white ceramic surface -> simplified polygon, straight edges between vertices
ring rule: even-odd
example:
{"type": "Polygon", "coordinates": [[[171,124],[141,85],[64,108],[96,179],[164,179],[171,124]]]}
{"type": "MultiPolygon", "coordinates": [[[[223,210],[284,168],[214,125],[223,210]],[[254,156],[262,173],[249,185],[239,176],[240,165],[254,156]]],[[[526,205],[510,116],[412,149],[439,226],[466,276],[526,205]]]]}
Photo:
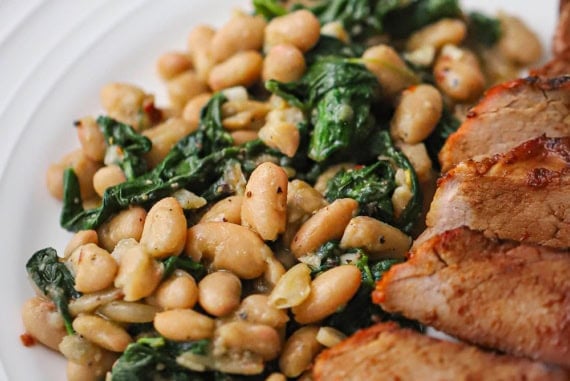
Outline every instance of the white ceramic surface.
{"type": "MultiPolygon", "coordinates": [[[[2,0],[0,4],[0,210],[1,219],[0,240],[1,245],[0,286],[1,301],[0,346],[0,381],[41,380],[65,380],[65,362],[57,355],[39,346],[24,348],[18,336],[24,332],[20,319],[20,308],[24,300],[33,295],[25,274],[24,264],[33,252],[47,246],[62,250],[70,234],[58,227],[60,204],[49,197],[44,184],[44,174],[48,164],[78,146],[71,122],[79,117],[99,113],[98,94],[101,85],[111,81],[129,81],[157,94],[159,102],[164,99],[163,88],[154,71],[154,61],[160,53],[175,49],[184,49],[186,36],[192,27],[200,23],[219,25],[225,21],[235,7],[248,7],[249,0],[92,0],[88,1],[66,0],[2,0]]],[[[520,15],[541,37],[548,49],[557,11],[556,0],[463,0],[464,7],[493,12],[499,8],[520,15]]]]}

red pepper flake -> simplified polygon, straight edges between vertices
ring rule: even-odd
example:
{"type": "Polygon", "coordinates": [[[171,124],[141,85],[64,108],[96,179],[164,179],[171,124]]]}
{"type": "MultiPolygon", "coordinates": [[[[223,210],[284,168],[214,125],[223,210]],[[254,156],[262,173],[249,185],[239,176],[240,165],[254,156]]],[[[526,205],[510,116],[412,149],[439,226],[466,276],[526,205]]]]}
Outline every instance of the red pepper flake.
{"type": "Polygon", "coordinates": [[[27,333],[23,333],[25,334],[20,335],[20,339],[22,343],[25,347],[30,347],[36,344],[36,339],[31,335],[27,333]]]}
{"type": "Polygon", "coordinates": [[[155,124],[161,121],[162,117],[162,112],[160,109],[156,108],[154,102],[149,102],[143,105],[143,107],[144,111],[147,115],[151,123],[151,124],[155,124]]]}

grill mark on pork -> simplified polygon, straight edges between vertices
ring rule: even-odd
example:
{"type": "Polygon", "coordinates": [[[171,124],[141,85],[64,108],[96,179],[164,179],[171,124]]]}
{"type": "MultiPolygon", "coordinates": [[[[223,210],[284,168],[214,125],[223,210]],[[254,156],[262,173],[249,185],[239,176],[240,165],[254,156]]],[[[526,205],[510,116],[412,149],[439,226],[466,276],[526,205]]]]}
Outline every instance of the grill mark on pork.
{"type": "Polygon", "coordinates": [[[558,248],[570,248],[570,137],[560,138],[547,138],[543,136],[524,143],[508,152],[478,161],[469,160],[459,164],[439,179],[437,189],[426,217],[426,229],[414,243],[414,248],[437,233],[465,225],[472,229],[481,231],[488,236],[540,244],[558,248]]]}
{"type": "Polygon", "coordinates": [[[417,320],[465,341],[489,348],[494,348],[515,355],[524,356],[570,368],[570,256],[568,251],[506,241],[499,241],[487,238],[481,233],[462,227],[439,234],[416,247],[407,262],[392,267],[382,278],[373,294],[373,300],[388,312],[399,313],[408,318],[417,320]]]}
{"type": "Polygon", "coordinates": [[[394,323],[382,323],[360,331],[340,344],[321,353],[316,360],[313,372],[314,381],[387,380],[397,380],[401,381],[412,380],[493,380],[526,381],[567,380],[567,374],[560,369],[547,367],[543,364],[516,357],[486,352],[475,347],[460,343],[454,343],[429,337],[408,329],[402,329],[394,323]]]}
{"type": "Polygon", "coordinates": [[[570,136],[570,76],[563,76],[551,78],[534,76],[504,83],[493,87],[487,91],[481,101],[469,113],[466,119],[457,131],[448,138],[439,154],[442,171],[446,172],[461,161],[491,156],[495,154],[505,152],[518,145],[528,140],[544,135],[552,137],[570,136]]]}

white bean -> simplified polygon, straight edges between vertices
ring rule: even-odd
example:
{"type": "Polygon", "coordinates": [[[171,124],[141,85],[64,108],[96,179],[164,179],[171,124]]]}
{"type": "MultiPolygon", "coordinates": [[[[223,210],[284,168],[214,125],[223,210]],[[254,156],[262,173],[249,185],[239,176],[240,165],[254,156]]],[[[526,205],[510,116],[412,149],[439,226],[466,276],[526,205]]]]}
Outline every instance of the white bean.
{"type": "Polygon", "coordinates": [[[53,302],[37,297],[33,297],[25,302],[22,308],[22,320],[26,333],[44,345],[56,351],[59,351],[59,345],[62,340],[67,334],[62,317],[53,302]]]}
{"type": "Polygon", "coordinates": [[[529,65],[534,63],[539,60],[542,54],[542,45],[536,34],[520,19],[516,17],[508,15],[503,12],[499,12],[498,17],[500,21],[502,34],[498,44],[499,50],[510,60],[519,65],[529,65]]]}
{"type": "Polygon", "coordinates": [[[133,341],[129,334],[121,326],[97,316],[91,315],[81,315],[73,320],[73,327],[76,332],[84,337],[88,340],[98,345],[103,348],[113,352],[123,352],[129,344],[133,341]]]}
{"type": "Polygon", "coordinates": [[[158,312],[158,308],[147,304],[121,301],[114,301],[103,306],[97,310],[98,314],[116,322],[123,323],[145,323],[152,322],[156,313],[158,312]]]}
{"type": "Polygon", "coordinates": [[[114,282],[115,287],[123,289],[124,301],[136,301],[152,294],[161,280],[163,271],[163,266],[154,260],[140,245],[136,245],[127,249],[122,253],[119,264],[119,270],[114,282]]]}
{"type": "MultiPolygon", "coordinates": [[[[146,153],[144,157],[149,167],[153,168],[161,162],[178,141],[190,133],[195,131],[198,125],[189,122],[182,118],[174,117],[175,118],[170,118],[163,123],[151,128],[145,130],[142,134],[151,140],[152,146],[151,150],[146,153]]],[[[202,96],[200,95],[193,98],[194,99],[202,96]]]]}
{"type": "Polygon", "coordinates": [[[90,243],[98,244],[98,238],[96,230],[82,230],[76,233],[75,233],[66,246],[64,250],[64,258],[68,258],[76,248],[82,245],[90,243]]]}
{"type": "Polygon", "coordinates": [[[467,33],[465,22],[457,19],[449,19],[445,18],[426,26],[415,32],[410,36],[406,45],[406,49],[409,51],[413,51],[427,46],[431,46],[438,49],[447,44],[460,45],[467,33]]]}
{"type": "Polygon", "coordinates": [[[142,248],[148,253],[156,258],[163,258],[174,255],[179,255],[182,251],[185,245],[187,229],[187,224],[183,209],[175,198],[171,197],[167,197],[160,200],[151,207],[145,220],[144,226],[140,241],[142,248]]]}
{"type": "Polygon", "coordinates": [[[145,209],[141,207],[131,207],[120,212],[101,225],[97,230],[100,246],[108,251],[113,251],[118,242],[124,239],[132,238],[136,240],[140,240],[142,234],[147,213],[145,209]]]}
{"type": "Polygon", "coordinates": [[[101,164],[90,159],[80,149],[71,152],[63,157],[60,161],[49,166],[46,175],[46,182],[48,190],[52,196],[60,200],[63,200],[63,181],[64,171],[68,168],[72,168],[78,179],[79,183],[82,200],[87,200],[96,195],[93,185],[93,176],[101,166],[101,164]]]}
{"type": "Polygon", "coordinates": [[[208,78],[208,83],[212,90],[216,91],[237,86],[242,86],[249,87],[259,80],[262,71],[263,59],[260,53],[256,51],[250,50],[237,53],[227,60],[213,67],[208,78]]]}
{"type": "Polygon", "coordinates": [[[441,95],[437,89],[430,85],[422,84],[423,85],[413,86],[405,90],[402,94],[393,117],[390,130],[392,135],[395,139],[400,139],[406,143],[411,144],[419,143],[426,139],[433,131],[440,119],[443,107],[443,101],[441,95]]]}
{"type": "Polygon", "coordinates": [[[472,101],[481,95],[485,87],[486,81],[476,56],[471,52],[465,49],[456,47],[452,45],[446,45],[443,48],[434,66],[434,75],[437,86],[447,95],[454,100],[460,102],[472,101]]]}
{"type": "Polygon", "coordinates": [[[289,378],[295,378],[301,375],[310,365],[315,357],[323,347],[316,338],[319,328],[315,326],[306,326],[298,329],[287,339],[279,359],[279,365],[282,372],[289,378]]]}
{"type": "Polygon", "coordinates": [[[404,89],[414,84],[418,81],[414,74],[406,65],[395,50],[391,47],[387,45],[378,45],[369,48],[365,51],[362,57],[366,66],[377,78],[382,87],[382,91],[387,98],[393,98],[404,89]]]}
{"type": "Polygon", "coordinates": [[[358,202],[353,199],[346,198],[344,199],[338,199],[318,211],[303,224],[295,236],[291,244],[291,252],[298,258],[314,251],[323,244],[331,240],[341,238],[345,228],[354,214],[358,207],[358,202]]]}
{"type": "Polygon", "coordinates": [[[272,79],[282,82],[293,82],[298,80],[302,77],[306,70],[306,64],[303,54],[298,48],[293,45],[287,44],[280,44],[272,47],[267,54],[264,60],[263,67],[262,78],[265,82],[272,79]]]}
{"type": "Polygon", "coordinates": [[[269,304],[277,308],[282,309],[293,307],[300,304],[306,299],[307,299],[311,291],[311,270],[305,263],[299,263],[287,271],[281,278],[269,296],[269,304]]]}
{"type": "Polygon", "coordinates": [[[243,299],[238,310],[236,312],[236,316],[251,323],[261,324],[276,328],[283,327],[290,320],[286,312],[271,305],[267,295],[259,294],[252,294],[243,299]]]}
{"type": "Polygon", "coordinates": [[[181,270],[175,270],[174,274],[166,280],[160,284],[155,293],[155,296],[157,304],[164,309],[176,309],[193,308],[198,300],[199,291],[195,279],[189,274],[181,270]]]}
{"type": "Polygon", "coordinates": [[[226,222],[205,222],[193,226],[188,231],[185,253],[197,261],[204,260],[211,261],[214,269],[224,269],[232,272],[242,279],[253,279],[263,274],[267,266],[266,259],[274,255],[272,251],[256,233],[246,227],[226,222]]]}
{"type": "Polygon", "coordinates": [[[75,289],[80,292],[87,293],[100,291],[107,288],[113,284],[113,281],[118,270],[118,265],[109,252],[93,243],[89,243],[76,248],[69,259],[73,266],[75,274],[75,289]]]}
{"type": "Polygon", "coordinates": [[[191,309],[173,309],[163,312],[157,313],[154,320],[154,327],[159,333],[168,339],[179,341],[197,340],[211,338],[214,332],[215,324],[214,320],[191,309]]]}
{"type": "Polygon", "coordinates": [[[361,283],[361,272],[355,265],[341,265],[326,271],[313,280],[311,284],[311,291],[308,297],[299,305],[293,307],[292,311],[295,316],[295,320],[302,324],[308,324],[316,322],[334,313],[337,309],[345,304],[356,294],[361,283]]]}
{"type": "Polygon", "coordinates": [[[192,69],[192,62],[186,54],[178,52],[169,52],[160,56],[157,62],[157,71],[161,78],[165,80],[169,80],[186,71],[192,69]]]}
{"type": "Polygon", "coordinates": [[[227,271],[216,271],[205,276],[198,284],[199,294],[199,302],[201,307],[210,314],[219,317],[225,316],[233,312],[239,306],[242,288],[240,279],[235,275],[227,271]]]}
{"type": "Polygon", "coordinates": [[[265,240],[273,241],[277,238],[279,234],[285,231],[287,220],[287,196],[288,178],[286,172],[279,166],[269,162],[266,162],[259,165],[252,173],[246,185],[245,196],[242,203],[241,216],[241,221],[243,225],[255,231],[265,240]]]}
{"type": "Polygon", "coordinates": [[[124,173],[118,165],[112,164],[107,166],[102,167],[94,174],[93,179],[93,186],[96,192],[99,197],[103,197],[105,191],[109,188],[113,186],[117,185],[126,181],[126,177],[124,173]]]}
{"type": "Polygon", "coordinates": [[[300,10],[272,19],[265,30],[265,35],[264,50],[268,52],[271,47],[286,43],[295,46],[302,52],[306,52],[312,48],[318,42],[320,35],[320,25],[319,21],[313,13],[307,10],[300,10]]]}
{"type": "Polygon", "coordinates": [[[94,118],[90,117],[84,117],[75,123],[78,139],[81,145],[84,154],[90,159],[96,162],[102,162],[104,158],[106,150],[106,139],[94,118]]]}
{"type": "Polygon", "coordinates": [[[262,15],[253,16],[240,12],[236,12],[231,19],[216,32],[211,41],[211,54],[215,62],[221,62],[226,60],[238,52],[249,50],[260,50],[263,44],[264,32],[267,23],[262,15]]]}
{"type": "Polygon", "coordinates": [[[180,113],[189,100],[199,95],[208,91],[206,84],[202,81],[196,73],[192,71],[187,71],[179,75],[168,81],[167,86],[168,94],[171,106],[180,113]]]}
{"type": "Polygon", "coordinates": [[[201,217],[200,222],[228,222],[236,224],[241,224],[241,213],[243,198],[243,196],[230,196],[217,202],[201,217]]]}
{"type": "Polygon", "coordinates": [[[369,254],[371,259],[392,258],[404,258],[411,245],[411,238],[398,229],[372,217],[362,216],[357,216],[352,219],[347,226],[340,242],[340,247],[344,249],[351,248],[362,248],[369,254]]]}
{"type": "Polygon", "coordinates": [[[242,321],[236,321],[221,325],[216,331],[216,341],[215,346],[218,346],[239,352],[250,351],[259,355],[267,362],[277,357],[281,348],[281,341],[279,335],[275,329],[266,325],[250,323],[242,321]]]}

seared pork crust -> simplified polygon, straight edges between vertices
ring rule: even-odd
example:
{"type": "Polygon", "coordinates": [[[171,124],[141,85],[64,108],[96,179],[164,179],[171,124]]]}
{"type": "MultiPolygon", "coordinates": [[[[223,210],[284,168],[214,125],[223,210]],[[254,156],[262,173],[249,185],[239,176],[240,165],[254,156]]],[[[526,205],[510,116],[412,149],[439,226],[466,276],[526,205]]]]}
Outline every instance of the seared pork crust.
{"type": "Polygon", "coordinates": [[[313,371],[314,381],[340,381],[353,380],[357,381],[392,380],[404,381],[429,380],[438,381],[485,380],[524,381],[541,380],[567,380],[567,375],[561,370],[528,360],[511,356],[493,354],[465,344],[448,342],[429,337],[408,329],[400,329],[395,323],[383,323],[358,332],[340,344],[321,353],[317,358],[313,371]]]}
{"type": "Polygon", "coordinates": [[[389,312],[398,313],[447,333],[462,340],[488,348],[494,348],[511,354],[524,356],[570,368],[570,252],[545,247],[511,242],[501,242],[487,238],[481,233],[464,228],[458,228],[440,234],[423,243],[412,252],[407,262],[394,266],[385,274],[373,293],[373,300],[389,312]]]}
{"type": "Polygon", "coordinates": [[[559,248],[570,248],[570,137],[560,138],[552,138],[540,137],[524,143],[505,154],[497,155],[478,162],[470,160],[458,164],[439,180],[437,189],[426,218],[427,229],[415,243],[414,247],[435,234],[465,225],[474,230],[482,231],[486,236],[544,245],[559,248]]]}
{"type": "Polygon", "coordinates": [[[570,75],[552,78],[534,77],[519,79],[495,86],[488,90],[482,100],[468,113],[467,118],[456,132],[449,137],[438,155],[444,173],[460,162],[470,159],[475,159],[505,152],[528,140],[544,135],[552,137],[570,136],[570,75]]]}

